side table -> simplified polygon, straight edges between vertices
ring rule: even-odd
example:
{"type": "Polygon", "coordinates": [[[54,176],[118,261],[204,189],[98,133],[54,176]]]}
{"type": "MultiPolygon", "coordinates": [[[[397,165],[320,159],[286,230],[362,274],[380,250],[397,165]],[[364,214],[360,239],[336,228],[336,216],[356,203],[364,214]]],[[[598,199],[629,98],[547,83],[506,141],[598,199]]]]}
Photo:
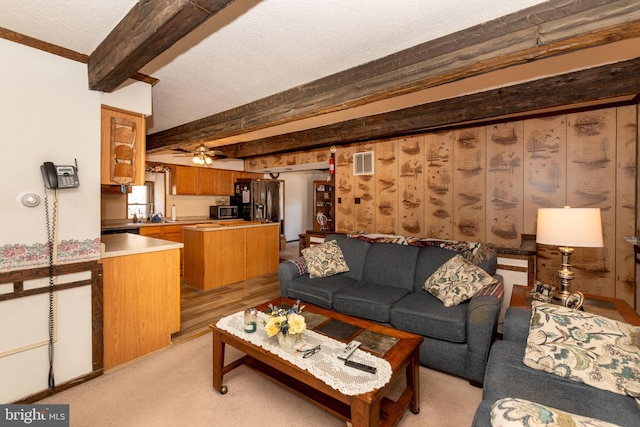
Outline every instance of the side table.
{"type": "MultiPolygon", "coordinates": [[[[640,317],[625,301],[614,298],[585,294],[583,309],[586,312],[600,315],[611,319],[628,323],[633,325],[640,326],[640,317]]],[[[532,286],[514,285],[511,296],[510,306],[523,306],[530,307],[533,300],[530,295],[532,286]]]]}

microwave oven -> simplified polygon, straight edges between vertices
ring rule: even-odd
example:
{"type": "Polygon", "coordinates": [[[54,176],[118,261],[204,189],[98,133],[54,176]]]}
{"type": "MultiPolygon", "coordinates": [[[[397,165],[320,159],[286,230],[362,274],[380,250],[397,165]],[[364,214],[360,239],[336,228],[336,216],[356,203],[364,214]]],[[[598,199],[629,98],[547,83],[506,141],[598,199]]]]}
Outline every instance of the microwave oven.
{"type": "Polygon", "coordinates": [[[210,206],[210,219],[233,219],[238,218],[238,206],[210,206]]]}

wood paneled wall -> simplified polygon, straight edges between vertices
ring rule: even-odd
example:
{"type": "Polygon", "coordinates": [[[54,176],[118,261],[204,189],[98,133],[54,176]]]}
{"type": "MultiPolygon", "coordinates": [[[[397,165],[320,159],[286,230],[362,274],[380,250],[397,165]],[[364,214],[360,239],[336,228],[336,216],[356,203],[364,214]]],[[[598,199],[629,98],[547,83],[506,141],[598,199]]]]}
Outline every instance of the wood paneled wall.
{"type": "MultiPolygon", "coordinates": [[[[336,155],[336,231],[396,234],[459,240],[488,241],[503,247],[519,247],[521,234],[535,234],[538,207],[601,207],[605,247],[601,248],[577,248],[571,260],[576,276],[572,288],[588,293],[620,298],[634,306],[635,270],[632,247],[623,237],[636,235],[636,169],[638,130],[638,108],[632,105],[579,112],[429,133],[421,135],[339,146],[336,155]],[[353,176],[353,153],[373,150],[375,159],[374,175],[353,176]]],[[[561,256],[555,248],[540,245],[538,252],[538,280],[558,284],[555,272],[560,267],[561,256]]],[[[299,158],[327,158],[329,149],[305,153],[266,157],[253,161],[262,165],[297,164],[299,158]]]]}

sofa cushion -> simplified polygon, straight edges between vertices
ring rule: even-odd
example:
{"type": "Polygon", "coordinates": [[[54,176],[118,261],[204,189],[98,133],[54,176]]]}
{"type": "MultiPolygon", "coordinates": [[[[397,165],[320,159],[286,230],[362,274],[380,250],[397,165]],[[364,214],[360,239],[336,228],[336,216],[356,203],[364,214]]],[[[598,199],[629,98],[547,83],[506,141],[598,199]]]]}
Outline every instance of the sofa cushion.
{"type": "MultiPolygon", "coordinates": [[[[496,341],[492,346],[486,370],[483,393],[483,400],[492,402],[505,397],[521,398],[557,408],[561,410],[586,416],[625,426],[635,426],[640,418],[640,407],[634,398],[613,393],[525,366],[522,361],[525,349],[524,343],[512,341],[496,341]]],[[[489,422],[483,423],[479,421],[473,425],[489,425],[489,422]]]]}
{"type": "Polygon", "coordinates": [[[325,277],[348,271],[349,267],[344,258],[341,248],[334,240],[303,249],[302,252],[310,278],[325,277]]]}
{"type": "Polygon", "coordinates": [[[393,327],[428,337],[458,343],[466,343],[467,339],[466,332],[467,310],[468,303],[461,304],[451,307],[445,307],[437,298],[426,292],[422,291],[418,293],[412,293],[405,296],[391,307],[390,314],[390,322],[393,327]]]}
{"type": "Polygon", "coordinates": [[[534,301],[526,350],[524,357],[524,365],[587,384],[591,386],[621,394],[640,396],[640,327],[606,318],[597,314],[587,313],[558,305],[534,301]]]}
{"type": "Polygon", "coordinates": [[[368,282],[358,282],[343,288],[335,293],[333,299],[333,306],[338,312],[383,323],[389,323],[389,312],[392,305],[407,294],[407,290],[391,286],[381,285],[368,282]]]}
{"type": "Polygon", "coordinates": [[[292,281],[288,287],[287,294],[283,296],[295,299],[299,299],[303,301],[329,309],[333,309],[333,296],[339,290],[355,282],[354,280],[347,277],[342,274],[332,276],[312,279],[307,275],[302,276],[292,281]]]}
{"type": "Polygon", "coordinates": [[[495,279],[479,267],[459,255],[455,255],[436,270],[425,282],[424,289],[442,301],[445,307],[450,307],[461,303],[471,298],[484,287],[495,283],[495,279]]]}
{"type": "Polygon", "coordinates": [[[564,426],[587,427],[619,427],[613,424],[593,418],[570,413],[523,399],[505,398],[497,401],[491,406],[491,427],[545,427],[564,426]]]}
{"type": "Polygon", "coordinates": [[[362,280],[364,272],[366,258],[369,250],[372,245],[369,243],[361,240],[350,238],[345,235],[339,234],[331,234],[325,237],[325,241],[335,240],[341,248],[345,261],[349,267],[349,271],[343,274],[347,277],[358,281],[362,280]]]}
{"type": "Polygon", "coordinates": [[[366,264],[363,277],[363,281],[377,284],[382,284],[388,287],[394,287],[403,289],[409,292],[413,291],[414,274],[420,249],[416,247],[392,244],[376,243],[372,244],[367,255],[366,264]]]}

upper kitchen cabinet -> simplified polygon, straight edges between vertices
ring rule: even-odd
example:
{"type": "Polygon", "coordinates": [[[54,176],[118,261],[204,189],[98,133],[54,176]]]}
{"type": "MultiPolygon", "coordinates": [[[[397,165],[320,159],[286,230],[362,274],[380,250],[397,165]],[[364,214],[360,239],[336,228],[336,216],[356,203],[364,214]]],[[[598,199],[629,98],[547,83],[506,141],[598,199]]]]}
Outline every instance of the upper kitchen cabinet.
{"type": "Polygon", "coordinates": [[[265,174],[259,173],[255,173],[243,171],[234,171],[232,180],[234,183],[237,181],[254,180],[263,179],[264,175],[265,174]]]}
{"type": "Polygon", "coordinates": [[[217,185],[219,178],[219,174],[217,169],[196,168],[198,173],[198,177],[197,194],[204,195],[225,195],[217,193],[217,185]]]}
{"type": "Polygon", "coordinates": [[[101,184],[110,185],[143,185],[145,177],[145,149],[146,127],[144,115],[138,114],[103,106],[101,112],[101,184]]]}
{"type": "Polygon", "coordinates": [[[199,168],[186,166],[176,166],[178,165],[172,167],[171,176],[171,192],[175,195],[198,195],[198,175],[199,168]]]}
{"type": "Polygon", "coordinates": [[[216,187],[217,195],[227,195],[231,196],[234,195],[234,172],[229,170],[220,170],[222,169],[216,171],[216,187]]]}
{"type": "Polygon", "coordinates": [[[173,195],[214,195],[218,196],[233,195],[234,172],[229,170],[174,165],[172,168],[171,185],[171,191],[173,195]]]}

